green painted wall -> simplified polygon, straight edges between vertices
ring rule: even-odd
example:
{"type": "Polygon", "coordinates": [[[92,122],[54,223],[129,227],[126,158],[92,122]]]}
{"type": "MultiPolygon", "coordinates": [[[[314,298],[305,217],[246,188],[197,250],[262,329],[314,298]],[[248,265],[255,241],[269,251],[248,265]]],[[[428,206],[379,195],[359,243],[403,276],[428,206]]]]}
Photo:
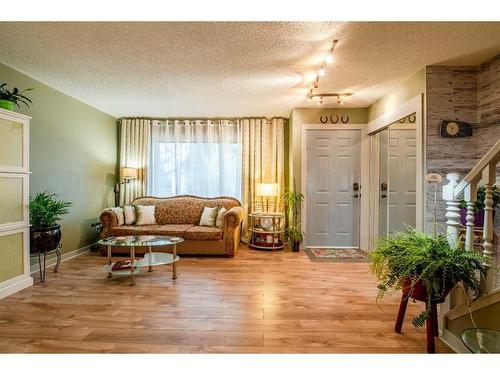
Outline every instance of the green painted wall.
{"type": "Polygon", "coordinates": [[[368,109],[368,121],[371,121],[387,112],[391,111],[398,106],[418,95],[426,92],[426,69],[424,68],[408,77],[387,94],[371,105],[368,109]]]}
{"type": "Polygon", "coordinates": [[[27,88],[35,88],[29,95],[33,102],[32,108],[21,108],[19,112],[32,117],[30,128],[30,195],[45,190],[58,193],[61,199],[73,202],[70,214],[64,217],[62,223],[62,253],[75,250],[92,243],[97,236],[91,224],[98,221],[98,215],[103,208],[113,205],[113,188],[117,158],[117,144],[116,119],[94,108],[56,90],[5,65],[0,64],[0,82],[7,82],[10,87],[27,88]]]}

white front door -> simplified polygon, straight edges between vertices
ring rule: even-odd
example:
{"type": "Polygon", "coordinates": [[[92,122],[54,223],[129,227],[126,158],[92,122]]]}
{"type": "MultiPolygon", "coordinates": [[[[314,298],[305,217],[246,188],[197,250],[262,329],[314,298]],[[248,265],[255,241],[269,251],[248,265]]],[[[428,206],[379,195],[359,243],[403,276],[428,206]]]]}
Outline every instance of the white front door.
{"type": "Polygon", "coordinates": [[[359,248],[359,223],[361,187],[360,182],[360,152],[361,130],[307,130],[306,135],[307,168],[306,195],[306,242],[308,247],[340,247],[359,248]]]}

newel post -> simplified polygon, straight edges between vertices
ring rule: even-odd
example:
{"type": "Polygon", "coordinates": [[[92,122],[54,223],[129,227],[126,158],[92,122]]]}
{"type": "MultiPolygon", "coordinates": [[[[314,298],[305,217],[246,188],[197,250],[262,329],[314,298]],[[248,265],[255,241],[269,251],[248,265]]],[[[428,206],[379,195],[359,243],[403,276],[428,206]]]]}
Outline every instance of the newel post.
{"type": "Polygon", "coordinates": [[[460,204],[459,200],[455,197],[454,190],[458,183],[460,176],[458,173],[451,173],[446,176],[448,184],[443,187],[443,199],[446,203],[446,212],[447,236],[450,246],[456,246],[459,238],[460,214],[459,204],[460,204]]]}

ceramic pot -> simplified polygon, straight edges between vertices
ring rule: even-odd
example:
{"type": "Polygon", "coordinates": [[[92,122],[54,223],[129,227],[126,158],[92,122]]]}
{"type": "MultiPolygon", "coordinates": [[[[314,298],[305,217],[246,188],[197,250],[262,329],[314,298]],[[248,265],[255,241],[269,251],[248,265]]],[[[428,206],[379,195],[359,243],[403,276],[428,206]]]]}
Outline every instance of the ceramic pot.
{"type": "MultiPolygon", "coordinates": [[[[480,209],[477,213],[474,214],[474,227],[484,227],[484,219],[485,213],[484,209],[480,209]]],[[[463,208],[460,209],[460,214],[461,224],[465,227],[467,222],[466,219],[467,213],[467,209],[463,208]]],[[[494,209],[492,213],[493,219],[495,218],[495,211],[494,209]]]]}
{"type": "Polygon", "coordinates": [[[292,251],[295,252],[299,252],[300,246],[300,241],[294,241],[292,245],[292,251]]]}
{"type": "Polygon", "coordinates": [[[14,102],[13,102],[6,100],[0,99],[0,108],[2,108],[7,110],[14,111],[14,106],[15,106],[14,102]]]}
{"type": "Polygon", "coordinates": [[[30,251],[33,253],[40,253],[49,252],[56,249],[60,243],[61,237],[61,233],[60,226],[58,223],[57,225],[45,227],[30,227],[30,251]]]}

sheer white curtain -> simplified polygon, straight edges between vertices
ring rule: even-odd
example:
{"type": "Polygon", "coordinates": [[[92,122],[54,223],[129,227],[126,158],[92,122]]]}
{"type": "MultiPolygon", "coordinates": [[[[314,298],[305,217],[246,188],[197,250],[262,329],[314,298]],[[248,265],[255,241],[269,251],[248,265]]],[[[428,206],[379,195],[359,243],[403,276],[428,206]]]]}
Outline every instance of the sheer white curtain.
{"type": "Polygon", "coordinates": [[[150,162],[148,186],[148,195],[164,197],[187,194],[206,197],[229,196],[241,199],[242,175],[241,164],[241,135],[240,124],[227,120],[220,120],[214,121],[208,120],[187,121],[155,120],[152,124],[150,162]]]}

